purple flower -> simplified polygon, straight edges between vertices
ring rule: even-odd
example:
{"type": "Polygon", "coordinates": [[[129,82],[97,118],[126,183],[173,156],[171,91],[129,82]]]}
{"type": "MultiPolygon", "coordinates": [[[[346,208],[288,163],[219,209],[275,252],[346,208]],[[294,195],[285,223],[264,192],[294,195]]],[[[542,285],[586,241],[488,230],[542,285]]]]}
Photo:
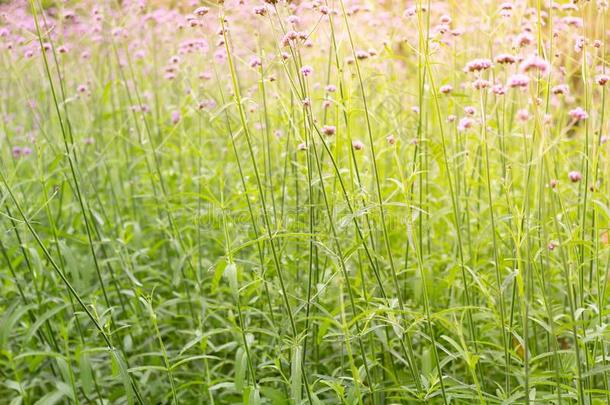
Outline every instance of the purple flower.
{"type": "Polygon", "coordinates": [[[575,108],[569,111],[569,114],[572,119],[577,122],[588,118],[588,114],[585,110],[580,107],[575,108]]]}
{"type": "Polygon", "coordinates": [[[582,180],[582,174],[578,171],[570,171],[568,174],[568,176],[571,182],[575,183],[578,182],[582,180]]]}
{"type": "Polygon", "coordinates": [[[306,77],[312,74],[313,72],[313,68],[310,66],[303,66],[300,70],[302,75],[306,77]]]}

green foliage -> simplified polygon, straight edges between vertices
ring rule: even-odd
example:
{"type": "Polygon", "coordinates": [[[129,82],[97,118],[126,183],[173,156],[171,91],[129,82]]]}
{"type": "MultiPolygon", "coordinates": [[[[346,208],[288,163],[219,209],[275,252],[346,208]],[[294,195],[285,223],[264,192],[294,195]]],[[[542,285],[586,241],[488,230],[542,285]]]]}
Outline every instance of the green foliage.
{"type": "Polygon", "coordinates": [[[273,404],[609,403],[610,397],[609,273],[610,176],[606,90],[594,78],[607,70],[606,44],[578,53],[571,42],[555,38],[549,14],[582,15],[584,28],[566,23],[571,36],[603,37],[609,13],[588,2],[578,10],[548,8],[539,1],[529,10],[517,5],[510,18],[500,16],[496,2],[442,2],[404,12],[402,2],[369,2],[371,12],[337,0],[325,2],[337,13],[323,14],[320,8],[290,8],[281,2],[255,18],[249,8],[212,6],[197,19],[155,12],[154,4],[35,1],[35,30],[12,24],[8,41],[18,48],[1,52],[0,162],[0,403],[21,404],[100,403],[273,404]],[[528,72],[529,86],[500,95],[471,88],[476,78],[504,84],[518,67],[500,64],[475,74],[461,71],[468,60],[508,52],[535,54],[556,55],[550,75],[528,72]],[[299,38],[278,49],[293,11],[310,32],[311,49],[299,38]],[[434,25],[448,13],[454,26],[474,27],[472,32],[440,35],[434,25]],[[535,34],[529,48],[513,47],[522,25],[535,34]],[[570,98],[553,96],[552,86],[564,81],[572,86],[570,98]],[[578,104],[588,112],[587,120],[575,122],[567,111],[578,104]],[[95,5],[101,9],[98,20],[86,6],[95,5]],[[459,126],[461,118],[472,118],[470,129],[459,126]],[[447,83],[456,88],[448,95],[439,90],[447,83]],[[577,170],[582,177],[571,182],[568,172],[577,170]],[[75,21],[60,14],[74,8],[75,21]],[[488,39],[482,24],[495,30],[488,39]]]}

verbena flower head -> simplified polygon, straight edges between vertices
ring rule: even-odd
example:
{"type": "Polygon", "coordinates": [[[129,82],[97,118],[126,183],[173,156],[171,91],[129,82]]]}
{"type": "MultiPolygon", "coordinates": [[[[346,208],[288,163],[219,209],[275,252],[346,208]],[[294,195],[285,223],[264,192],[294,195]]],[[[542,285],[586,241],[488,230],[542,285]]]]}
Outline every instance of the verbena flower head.
{"type": "Polygon", "coordinates": [[[494,65],[490,59],[474,59],[467,63],[464,69],[465,72],[479,72],[490,68],[494,65]]]}
{"type": "Polygon", "coordinates": [[[476,79],[472,84],[473,88],[477,90],[480,90],[488,88],[491,84],[489,81],[482,79],[476,79]]]}
{"type": "Polygon", "coordinates": [[[443,85],[445,86],[441,86],[439,90],[442,94],[448,94],[452,92],[453,90],[453,86],[449,85],[443,85]]]}
{"type": "Polygon", "coordinates": [[[507,91],[507,88],[504,86],[500,84],[495,84],[497,85],[492,86],[491,90],[493,94],[498,95],[505,95],[507,91]]]}
{"type": "Polygon", "coordinates": [[[576,108],[569,111],[569,114],[572,119],[577,122],[580,121],[585,120],[588,118],[588,114],[584,109],[580,107],[576,107],[576,108]]]}
{"type": "Polygon", "coordinates": [[[364,145],[361,141],[357,140],[354,140],[352,143],[352,147],[356,150],[358,151],[364,149],[364,145]]]}
{"type": "Polygon", "coordinates": [[[22,153],[23,152],[21,147],[17,146],[14,146],[12,149],[12,155],[14,158],[18,158],[21,157],[22,153]]]}
{"type": "Polygon", "coordinates": [[[578,171],[570,171],[568,174],[568,178],[569,178],[571,182],[575,183],[581,181],[582,179],[582,174],[578,171]]]}
{"type": "Polygon", "coordinates": [[[529,76],[528,76],[524,74],[514,74],[509,77],[507,81],[507,86],[511,88],[526,88],[529,84],[530,80],[529,76]]]}
{"type": "Polygon", "coordinates": [[[519,69],[522,73],[526,73],[532,71],[538,71],[542,75],[547,75],[550,71],[550,64],[544,59],[536,55],[531,55],[522,61],[520,65],[519,64],[519,69]]]}
{"type": "Polygon", "coordinates": [[[336,132],[336,127],[331,125],[324,125],[322,129],[322,133],[327,136],[331,136],[335,134],[336,132]]]}
{"type": "Polygon", "coordinates": [[[533,43],[534,42],[534,38],[532,34],[528,32],[523,32],[515,37],[515,45],[519,47],[524,47],[529,45],[533,43]]]}
{"type": "Polygon", "coordinates": [[[530,117],[529,112],[527,109],[519,109],[517,112],[517,118],[518,120],[523,122],[528,121],[530,117]]]}
{"type": "Polygon", "coordinates": [[[501,55],[497,55],[494,59],[495,63],[502,64],[513,64],[516,62],[516,58],[512,55],[508,54],[499,54],[501,55]]]}
{"type": "Polygon", "coordinates": [[[601,86],[605,86],[610,80],[610,76],[609,75],[601,74],[597,76],[595,80],[597,84],[601,86]]]}
{"type": "Polygon", "coordinates": [[[551,92],[555,95],[564,95],[569,93],[569,89],[568,85],[564,84],[560,84],[553,87],[552,86],[551,92]]]}
{"type": "Polygon", "coordinates": [[[458,126],[458,131],[462,132],[474,126],[475,122],[472,118],[466,117],[464,117],[459,121],[458,126]]]}
{"type": "Polygon", "coordinates": [[[209,8],[204,6],[198,8],[193,11],[193,14],[200,17],[205,15],[208,14],[209,10],[209,8]]]}
{"type": "Polygon", "coordinates": [[[250,67],[254,68],[262,66],[262,62],[260,58],[257,56],[252,56],[249,62],[250,67]]]}
{"type": "Polygon", "coordinates": [[[300,69],[302,75],[306,77],[311,75],[313,72],[313,68],[310,66],[306,66],[308,65],[304,66],[300,69]]]}

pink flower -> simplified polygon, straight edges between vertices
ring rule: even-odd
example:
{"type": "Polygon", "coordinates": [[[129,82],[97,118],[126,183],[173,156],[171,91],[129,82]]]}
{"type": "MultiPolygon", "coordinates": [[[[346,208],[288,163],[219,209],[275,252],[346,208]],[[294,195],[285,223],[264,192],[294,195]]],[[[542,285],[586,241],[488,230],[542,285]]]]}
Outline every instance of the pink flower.
{"type": "Polygon", "coordinates": [[[358,60],[362,60],[366,59],[370,57],[370,54],[367,52],[362,50],[358,50],[357,52],[356,50],[356,57],[358,60]]]}
{"type": "Polygon", "coordinates": [[[576,17],[568,16],[562,18],[562,22],[567,25],[569,25],[575,28],[582,28],[583,25],[582,18],[576,17]]]}
{"type": "Polygon", "coordinates": [[[256,15],[265,16],[267,13],[267,8],[264,6],[258,6],[260,7],[255,7],[254,10],[253,10],[256,15]]]}
{"type": "Polygon", "coordinates": [[[200,110],[209,109],[213,109],[216,105],[216,101],[211,99],[209,100],[204,100],[198,103],[198,107],[200,110]]]}
{"type": "Polygon", "coordinates": [[[517,119],[523,122],[527,121],[529,118],[529,113],[527,109],[519,109],[517,112],[517,119]]]}
{"type": "Polygon", "coordinates": [[[468,106],[464,107],[464,112],[468,115],[473,116],[476,112],[475,108],[471,106],[468,106]]]}
{"type": "Polygon", "coordinates": [[[293,44],[298,40],[299,36],[299,34],[295,31],[288,31],[284,36],[281,41],[282,45],[285,47],[289,46],[293,44]]]}
{"type": "Polygon", "coordinates": [[[322,128],[323,135],[324,134],[327,136],[331,136],[335,134],[336,132],[336,126],[326,125],[322,128]]]}
{"type": "Polygon", "coordinates": [[[485,88],[489,87],[490,83],[489,81],[481,79],[476,79],[472,84],[473,88],[477,90],[485,89],[485,88]]]}
{"type": "Polygon", "coordinates": [[[490,59],[475,59],[467,63],[464,69],[465,72],[477,72],[485,70],[490,68],[494,65],[490,59]]]}
{"type": "Polygon", "coordinates": [[[393,145],[396,143],[396,139],[394,135],[392,134],[386,137],[386,142],[387,140],[388,144],[393,145]]]}
{"type": "Polygon", "coordinates": [[[409,17],[410,17],[414,16],[417,12],[417,10],[415,6],[414,6],[407,8],[404,13],[404,16],[409,17]]]}
{"type": "Polygon", "coordinates": [[[255,68],[261,66],[262,66],[262,62],[260,58],[256,56],[252,56],[249,63],[250,67],[255,68]]]}
{"type": "Polygon", "coordinates": [[[588,118],[588,114],[585,110],[580,107],[575,108],[569,111],[569,114],[572,119],[577,122],[588,118]]]}
{"type": "Polygon", "coordinates": [[[581,36],[575,39],[574,49],[576,53],[582,52],[586,43],[586,41],[584,37],[581,36]]]}
{"type": "Polygon", "coordinates": [[[472,119],[467,117],[465,117],[461,119],[458,124],[458,130],[462,132],[472,127],[475,123],[476,122],[472,119]]]}
{"type": "Polygon", "coordinates": [[[563,95],[568,93],[569,92],[569,88],[568,85],[564,84],[559,84],[561,85],[554,86],[551,90],[551,92],[555,95],[563,95]]]}
{"type": "Polygon", "coordinates": [[[22,154],[22,148],[18,146],[14,146],[12,149],[12,154],[14,158],[19,158],[22,154]]]}
{"type": "Polygon", "coordinates": [[[516,62],[516,58],[512,55],[508,54],[500,54],[494,59],[496,63],[501,64],[513,64],[516,62]]]}
{"type": "Polygon", "coordinates": [[[523,74],[514,74],[509,77],[507,81],[507,86],[513,88],[526,88],[529,84],[530,80],[528,76],[523,74]]]}
{"type": "Polygon", "coordinates": [[[443,94],[448,94],[453,90],[453,86],[449,85],[445,85],[440,87],[440,92],[443,94]]]}
{"type": "Polygon", "coordinates": [[[203,16],[205,15],[209,12],[209,8],[207,7],[200,7],[196,9],[195,9],[193,13],[193,14],[199,16],[203,16]]]}
{"type": "Polygon", "coordinates": [[[571,182],[575,183],[581,181],[582,179],[582,174],[578,171],[570,171],[568,174],[568,178],[569,178],[571,182]]]}
{"type": "Polygon", "coordinates": [[[313,68],[310,66],[303,66],[300,70],[302,75],[306,77],[312,74],[313,72],[313,68]]]}
{"type": "Polygon", "coordinates": [[[531,44],[534,40],[534,39],[533,35],[527,32],[526,32],[519,34],[515,39],[515,44],[520,47],[523,47],[531,44]]]}
{"type": "Polygon", "coordinates": [[[603,74],[602,75],[598,75],[596,78],[596,83],[601,86],[605,86],[610,80],[610,76],[603,74]]]}
{"type": "Polygon", "coordinates": [[[549,73],[550,69],[550,64],[545,60],[536,55],[532,55],[527,58],[521,62],[519,68],[522,73],[526,73],[532,70],[537,70],[543,75],[549,73]]]}
{"type": "Polygon", "coordinates": [[[179,111],[173,111],[172,114],[171,119],[173,124],[175,125],[180,121],[181,117],[181,116],[179,111]]]}
{"type": "Polygon", "coordinates": [[[352,147],[353,145],[354,150],[362,150],[364,148],[364,144],[360,141],[356,140],[352,142],[352,147]]]}
{"type": "Polygon", "coordinates": [[[507,91],[506,87],[500,84],[497,84],[493,86],[491,90],[495,95],[505,95],[507,91]]]}

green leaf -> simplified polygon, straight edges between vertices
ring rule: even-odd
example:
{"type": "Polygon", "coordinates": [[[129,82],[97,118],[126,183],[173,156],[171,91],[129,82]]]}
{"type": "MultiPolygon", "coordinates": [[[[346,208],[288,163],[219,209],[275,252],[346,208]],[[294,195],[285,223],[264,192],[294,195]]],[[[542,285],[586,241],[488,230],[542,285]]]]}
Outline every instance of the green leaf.
{"type": "Polygon", "coordinates": [[[92,369],[90,360],[86,352],[82,352],[79,357],[80,375],[80,379],[82,388],[84,393],[88,395],[94,390],[93,370],[92,369]]]}
{"type": "Polygon", "coordinates": [[[70,304],[64,304],[62,305],[58,305],[50,309],[45,313],[41,316],[37,316],[36,322],[30,327],[24,339],[24,344],[27,344],[33,336],[38,330],[46,321],[54,316],[58,313],[65,309],[70,304]]]}
{"type": "Polygon", "coordinates": [[[125,391],[128,403],[131,405],[134,403],[134,394],[128,370],[124,361],[120,353],[115,350],[111,350],[112,357],[113,361],[113,369],[117,371],[117,374],[122,382],[124,386],[125,391]]]}
{"type": "Polygon", "coordinates": [[[265,386],[261,386],[260,391],[263,395],[263,397],[271,401],[272,405],[281,405],[289,403],[289,401],[282,390],[277,389],[265,386]]]}
{"type": "Polygon", "coordinates": [[[242,392],[244,385],[247,367],[247,358],[245,350],[240,346],[236,352],[235,361],[235,388],[238,392],[242,392]]]}
{"type": "Polygon", "coordinates": [[[218,286],[223,275],[227,263],[223,258],[223,260],[219,260],[215,268],[214,275],[212,280],[211,287],[212,292],[217,292],[218,286]]]}
{"type": "Polygon", "coordinates": [[[0,350],[8,349],[7,341],[10,335],[15,329],[15,325],[20,318],[29,310],[35,308],[35,304],[32,304],[25,306],[15,303],[10,308],[6,310],[4,315],[0,321],[0,350]]]}
{"type": "Polygon", "coordinates": [[[36,405],[52,405],[56,404],[60,402],[64,396],[64,392],[57,390],[54,391],[49,393],[40,398],[35,404],[36,405]]]}

